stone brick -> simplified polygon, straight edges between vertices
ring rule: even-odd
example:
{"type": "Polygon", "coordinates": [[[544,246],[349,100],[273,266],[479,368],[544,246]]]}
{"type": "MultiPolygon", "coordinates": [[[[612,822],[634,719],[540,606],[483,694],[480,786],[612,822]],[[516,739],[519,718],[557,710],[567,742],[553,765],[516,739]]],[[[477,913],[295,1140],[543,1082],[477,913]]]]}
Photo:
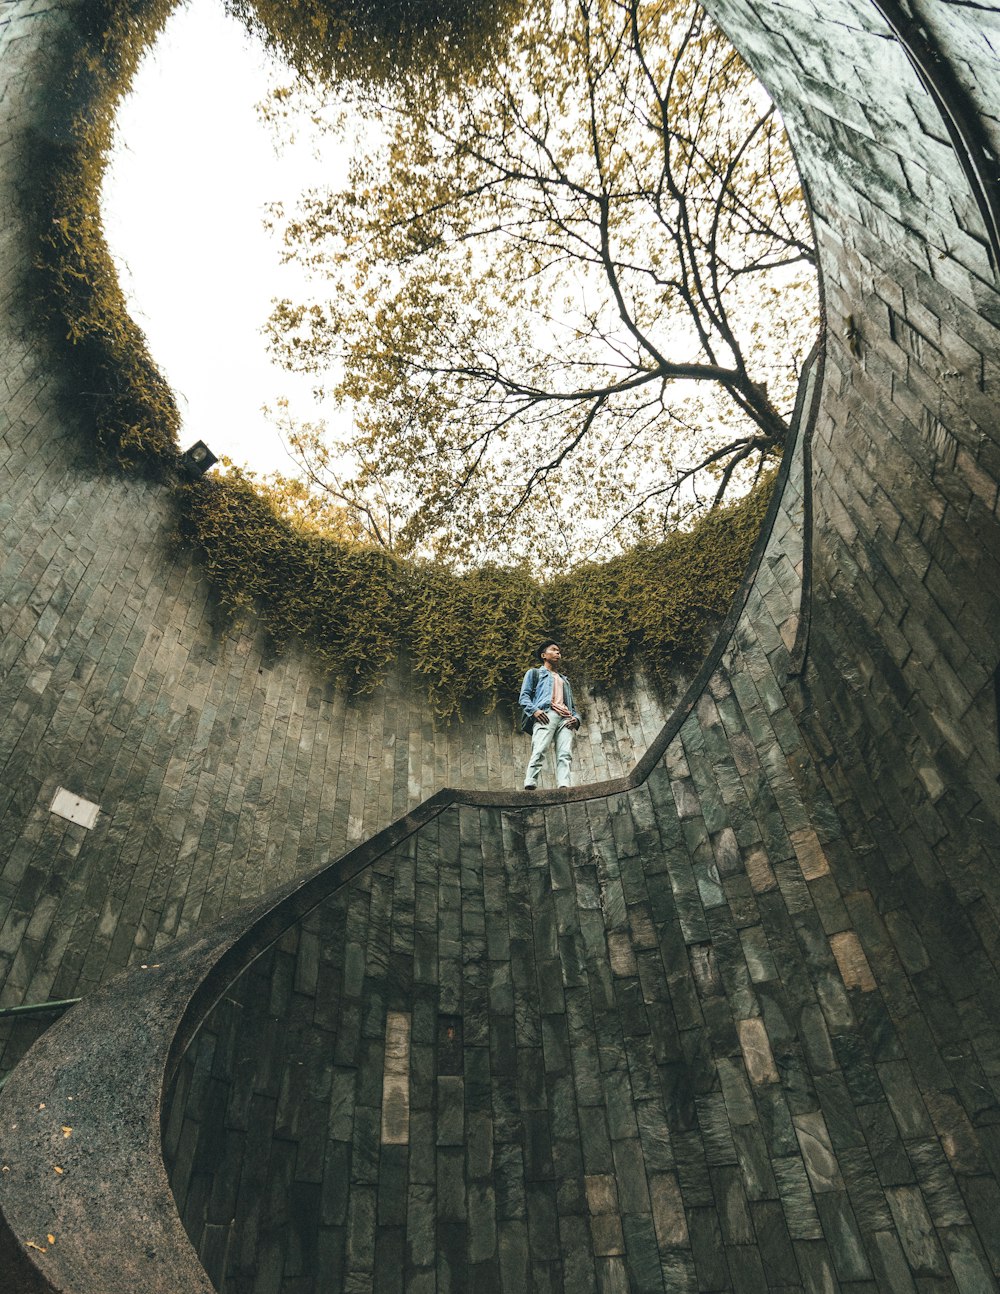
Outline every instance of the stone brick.
{"type": "MultiPolygon", "coordinates": [[[[526,750],[502,712],[438,732],[403,665],[367,699],[333,690],[299,651],[273,660],[254,622],[221,640],[212,627],[202,572],[191,554],[163,555],[172,504],[162,485],[86,474],[73,459],[63,407],[16,310],[0,328],[5,416],[0,443],[0,972],[4,1002],[93,990],[119,968],[172,957],[171,944],[363,842],[445,783],[462,789],[467,803],[419,829],[409,845],[374,861],[238,979],[183,1055],[167,1098],[163,1145],[178,1208],[204,1266],[220,1289],[256,1273],[257,1289],[653,1289],[991,1289],[996,1270],[998,1037],[997,743],[991,685],[1000,631],[997,574],[997,302],[975,204],[929,99],[876,11],[849,0],[752,5],[715,0],[709,6],[763,72],[793,130],[813,205],[827,282],[828,354],[807,482],[796,460],[767,553],[726,653],[644,786],[567,805],[488,807],[474,793],[518,787],[526,750]],[[46,798],[72,775],[105,812],[94,834],[51,826],[46,798]],[[802,597],[805,490],[811,512],[808,603],[802,597]],[[864,350],[849,355],[837,327],[853,314],[864,350]],[[788,678],[788,654],[809,626],[802,673],[788,678]],[[398,1045],[398,1016],[412,1019],[410,1047],[398,1045]]],[[[7,130],[0,138],[0,298],[13,305],[26,245],[9,192],[46,81],[34,71],[58,14],[23,0],[0,8],[0,51],[7,130]]],[[[591,728],[577,746],[580,782],[624,776],[667,715],[641,683],[623,698],[585,697],[591,728]]],[[[948,3],[928,10],[926,28],[990,137],[996,133],[996,55],[977,25],[991,15],[948,3]]],[[[5,1025],[0,1069],[11,1070],[40,1028],[5,1025]]]]}

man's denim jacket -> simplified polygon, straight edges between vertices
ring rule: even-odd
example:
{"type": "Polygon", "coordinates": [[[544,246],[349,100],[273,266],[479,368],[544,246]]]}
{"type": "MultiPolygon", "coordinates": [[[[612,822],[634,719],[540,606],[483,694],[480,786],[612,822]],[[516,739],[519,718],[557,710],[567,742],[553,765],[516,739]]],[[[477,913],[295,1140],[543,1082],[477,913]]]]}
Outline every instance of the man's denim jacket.
{"type": "MultiPolygon", "coordinates": [[[[546,711],[551,707],[553,684],[553,672],[543,666],[537,668],[537,677],[532,690],[532,678],[536,671],[531,669],[525,673],[519,698],[519,703],[524,718],[527,722],[536,710],[546,711]]],[[[565,676],[561,676],[564,690],[563,701],[580,726],[581,721],[574,704],[571,685],[565,676]]]]}

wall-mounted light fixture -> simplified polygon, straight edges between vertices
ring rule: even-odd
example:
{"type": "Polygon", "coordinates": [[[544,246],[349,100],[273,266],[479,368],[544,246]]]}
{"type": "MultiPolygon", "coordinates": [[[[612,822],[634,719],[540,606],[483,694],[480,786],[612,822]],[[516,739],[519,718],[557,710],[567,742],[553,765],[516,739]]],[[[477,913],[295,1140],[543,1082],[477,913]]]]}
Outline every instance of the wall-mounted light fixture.
{"type": "Polygon", "coordinates": [[[209,470],[218,461],[217,457],[202,440],[197,441],[182,454],[179,461],[181,469],[190,479],[196,479],[209,470]]]}

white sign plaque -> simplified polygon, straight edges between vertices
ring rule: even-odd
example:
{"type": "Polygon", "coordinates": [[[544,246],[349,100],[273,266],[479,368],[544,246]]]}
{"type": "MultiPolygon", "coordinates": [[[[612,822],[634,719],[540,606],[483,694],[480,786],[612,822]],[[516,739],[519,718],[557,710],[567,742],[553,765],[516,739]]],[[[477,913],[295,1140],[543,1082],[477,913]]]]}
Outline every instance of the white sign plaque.
{"type": "Polygon", "coordinates": [[[50,811],[89,830],[95,826],[100,809],[99,805],[89,801],[61,787],[58,787],[51,802],[50,811]]]}

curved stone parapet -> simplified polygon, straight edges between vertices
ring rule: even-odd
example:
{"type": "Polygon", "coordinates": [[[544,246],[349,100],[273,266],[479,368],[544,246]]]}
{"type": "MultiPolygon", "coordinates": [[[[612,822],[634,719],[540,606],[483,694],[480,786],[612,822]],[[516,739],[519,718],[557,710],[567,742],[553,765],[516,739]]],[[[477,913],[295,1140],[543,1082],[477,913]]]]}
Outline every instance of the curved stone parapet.
{"type": "MultiPolygon", "coordinates": [[[[775,95],[792,133],[816,221],[825,289],[826,367],[801,402],[813,414],[811,442],[789,461],[764,547],[718,649],[646,754],[616,780],[537,798],[465,789],[420,801],[436,781],[431,757],[419,789],[375,795],[338,759],[349,810],[387,829],[313,873],[304,864],[335,818],[309,798],[312,761],[265,789],[268,760],[202,689],[271,698],[274,751],[314,749],[318,725],[275,736],[308,710],[309,667],[293,659],[271,686],[256,683],[254,645],[209,646],[193,568],[158,564],[164,515],[148,487],[88,481],[65,464],[41,376],[25,369],[22,434],[8,432],[9,463],[40,462],[27,482],[9,473],[11,527],[36,512],[12,587],[3,699],[20,725],[4,751],[4,796],[17,824],[0,881],[10,985],[47,971],[58,996],[78,984],[87,998],[29,1052],[0,1097],[0,1246],[25,1290],[319,1294],[334,1290],[996,1290],[998,1277],[1000,900],[997,693],[1000,633],[999,414],[1000,305],[981,193],[975,193],[894,9],[857,0],[710,3],[775,95]],[[124,803],[108,820],[103,854],[81,835],[47,836],[37,809],[57,760],[79,750],[124,803]],[[116,510],[118,535],[145,526],[119,567],[94,540],[61,560],[60,536],[81,534],[82,498],[116,510]],[[62,620],[97,561],[130,572],[141,595],[109,591],[90,614],[62,620]],[[49,690],[52,683],[85,699],[94,736],[86,743],[49,690]],[[204,813],[222,766],[239,794],[225,826],[204,813]],[[151,641],[148,616],[163,604],[180,647],[151,641]],[[124,752],[141,761],[145,797],[129,804],[124,752]],[[41,851],[56,848],[67,878],[46,888],[41,851]],[[284,887],[240,915],[234,899],[281,883],[284,887]],[[169,839],[146,833],[145,809],[171,823],[169,839]],[[101,920],[62,924],[88,900],[101,920]],[[128,973],[100,988],[116,950],[128,973]],[[168,948],[169,936],[201,919],[206,927],[168,948]],[[112,649],[129,667],[101,676],[112,649]],[[245,863],[230,885],[226,856],[245,863]],[[151,746],[128,739],[149,723],[151,746]]],[[[992,137],[1000,103],[993,6],[939,2],[908,9],[960,106],[969,139],[992,137]]],[[[0,23],[56,20],[20,3],[0,10],[0,23]]]]}
{"type": "MultiPolygon", "coordinates": [[[[268,899],[114,979],[55,1024],[17,1067],[0,1102],[0,1153],[4,1158],[0,1201],[4,1222],[36,1270],[26,1289],[159,1294],[229,1288],[223,1272],[204,1273],[204,1253],[185,1236],[164,1164],[159,1131],[165,1129],[175,1176],[184,1157],[209,1163],[213,1172],[267,1191],[273,1144],[247,1109],[241,1136],[226,1137],[230,1114],[216,1122],[191,1092],[191,1076],[211,1060],[219,1017],[239,1002],[239,1014],[257,1027],[229,1040],[228,1063],[218,1066],[219,1083],[245,1105],[260,1082],[277,1089],[343,1091],[343,1073],[353,1074],[373,1093],[384,1075],[377,1042],[367,1065],[356,1051],[331,1074],[302,1068],[319,1056],[316,1031],[275,999],[273,949],[291,937],[298,955],[293,979],[310,981],[308,1018],[323,1013],[342,1047],[352,1045],[347,1020],[354,1013],[354,1048],[358,1048],[359,1008],[383,1016],[390,995],[410,1020],[422,976],[428,1020],[449,1019],[486,1065],[479,1082],[489,1084],[491,1044],[500,1053],[518,1045],[514,998],[529,1025],[536,1062],[542,1062],[541,1010],[510,960],[520,943],[524,974],[536,959],[530,931],[541,910],[521,907],[522,929],[497,933],[510,1008],[487,1025],[486,926],[515,920],[495,888],[486,913],[487,886],[503,885],[503,839],[514,830],[519,863],[526,862],[526,833],[544,845],[546,804],[561,842],[550,888],[572,885],[569,862],[580,828],[603,831],[608,862],[616,847],[606,824],[628,822],[636,792],[657,772],[712,676],[719,687],[721,656],[751,594],[769,609],[772,627],[795,620],[798,588],[787,540],[801,513],[801,454],[790,453],[741,596],[700,676],[635,771],[615,782],[540,794],[442,791],[364,845],[268,899]],[[397,918],[345,923],[355,895],[367,895],[374,873],[410,889],[409,926],[397,918]],[[318,961],[332,951],[341,977],[353,947],[365,991],[339,1009],[320,981],[318,961]],[[453,902],[423,902],[421,929],[414,930],[416,868],[453,895],[453,902]],[[471,1030],[468,933],[475,933],[479,952],[477,1037],[471,1030]],[[400,976],[386,975],[397,942],[404,951],[400,976]],[[438,973],[445,940],[451,941],[450,971],[438,973]],[[479,913],[471,922],[460,916],[471,894],[479,913]],[[373,946],[383,974],[372,982],[373,946]],[[221,1136],[228,1152],[209,1148],[221,1136]],[[124,1254],[116,1238],[128,1237],[124,1254]]],[[[252,1211],[225,1207],[224,1250],[238,1241],[253,1251],[240,1278],[254,1283],[260,1265],[252,1211]]],[[[295,1096],[286,1096],[287,1115],[322,1164],[328,1111],[307,1127],[295,1096]]],[[[345,1217],[357,1198],[333,1166],[326,1189],[340,1196],[334,1211],[345,1217]]],[[[543,975],[562,976],[553,912],[543,975]]],[[[445,1143],[461,1158],[462,1098],[459,1094],[445,1143]]],[[[578,1047],[597,1048],[593,1025],[588,1035],[563,1039],[563,1073],[578,1047]]],[[[462,1086],[466,1063],[460,1041],[444,1085],[462,1086]]],[[[455,1270],[451,1288],[479,1288],[473,1276],[455,1270]]],[[[707,883],[718,885],[717,867],[706,858],[700,862],[707,883]]],[[[404,1070],[400,1100],[408,1128],[410,1096],[404,1070]]],[[[333,1272],[314,1266],[313,1279],[324,1289],[333,1272]]],[[[520,874],[518,907],[528,902],[528,877],[520,874]]],[[[315,1251],[321,1240],[318,1228],[301,1242],[315,1251]]],[[[407,1147],[410,1135],[387,1134],[394,1146],[407,1147]]],[[[651,826],[654,799],[640,796],[651,826]]],[[[468,1261],[456,1252],[446,1258],[464,1269],[468,1261]]],[[[518,1070],[513,1050],[500,1062],[518,1070]]],[[[564,935],[580,944],[581,928],[564,935]]]]}
{"type": "MultiPolygon", "coordinates": [[[[506,707],[443,727],[435,722],[422,688],[401,663],[374,693],[360,697],[333,685],[305,652],[292,648],[277,659],[260,625],[222,629],[203,569],[173,541],[178,520],[170,488],[96,470],[87,462],[85,436],[57,365],[33,329],[25,276],[33,255],[21,198],[40,144],[51,139],[49,86],[65,79],[63,55],[78,5],[7,0],[0,10],[0,302],[0,872],[0,1008],[87,995],[122,968],[154,960],[162,948],[363,842],[443,786],[502,789],[522,782],[527,745],[506,707]],[[49,811],[60,786],[100,808],[92,830],[73,824],[49,811]]],[[[587,722],[574,751],[579,781],[622,777],[648,747],[666,718],[665,702],[641,683],[621,696],[582,695],[587,722]]],[[[0,1021],[0,1078],[15,1064],[33,1029],[0,1021]]]]}
{"type": "Polygon", "coordinates": [[[181,1226],[163,1164],[160,1136],[162,1093],[169,1060],[183,1046],[184,1026],[194,1028],[217,993],[289,924],[311,909],[332,884],[337,886],[441,809],[428,802],[417,818],[397,824],[340,863],[305,881],[296,882],[258,908],[175,945],[162,962],[142,965],[98,990],[55,1025],[18,1066],[4,1094],[0,1130],[0,1207],[8,1247],[14,1237],[32,1272],[23,1278],[24,1291],[83,1290],[140,1294],[210,1291],[212,1287],[181,1226]]]}

